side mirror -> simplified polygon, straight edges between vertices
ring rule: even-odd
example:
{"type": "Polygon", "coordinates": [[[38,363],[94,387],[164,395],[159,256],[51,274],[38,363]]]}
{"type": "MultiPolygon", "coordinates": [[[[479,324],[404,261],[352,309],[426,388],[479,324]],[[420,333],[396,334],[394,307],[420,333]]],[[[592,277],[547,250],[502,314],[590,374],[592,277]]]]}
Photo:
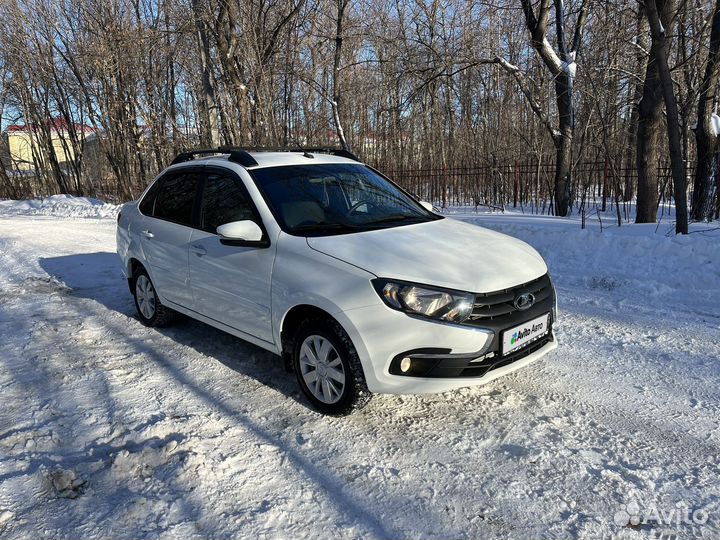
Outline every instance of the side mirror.
{"type": "Polygon", "coordinates": [[[251,246],[256,246],[267,245],[267,241],[263,241],[263,234],[262,230],[258,224],[251,220],[243,220],[220,225],[216,231],[220,238],[221,243],[230,245],[251,246]]]}
{"type": "Polygon", "coordinates": [[[430,212],[432,212],[434,211],[434,207],[432,203],[425,201],[419,201],[421,206],[430,212]]]}

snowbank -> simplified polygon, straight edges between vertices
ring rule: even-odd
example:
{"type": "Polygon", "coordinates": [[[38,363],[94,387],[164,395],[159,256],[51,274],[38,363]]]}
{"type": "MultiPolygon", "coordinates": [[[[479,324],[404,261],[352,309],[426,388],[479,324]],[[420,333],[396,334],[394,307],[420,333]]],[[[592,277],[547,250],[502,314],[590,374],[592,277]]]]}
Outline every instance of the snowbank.
{"type": "Polygon", "coordinates": [[[654,224],[628,224],[620,227],[604,225],[602,232],[596,221],[583,230],[578,220],[515,214],[485,214],[463,213],[453,217],[502,232],[526,241],[538,250],[546,260],[553,276],[564,286],[583,287],[599,291],[617,290],[629,298],[667,302],[668,309],[680,301],[684,303],[690,302],[700,310],[717,310],[716,301],[720,296],[720,231],[706,224],[694,224],[691,229],[692,234],[686,236],[674,235],[674,225],[667,222],[659,227],[654,224]]]}
{"type": "Polygon", "coordinates": [[[0,200],[0,216],[5,215],[15,216],[20,215],[46,215],[60,217],[103,218],[115,218],[121,206],[106,203],[100,200],[86,197],[75,197],[70,195],[62,194],[40,199],[20,200],[0,200]]]}

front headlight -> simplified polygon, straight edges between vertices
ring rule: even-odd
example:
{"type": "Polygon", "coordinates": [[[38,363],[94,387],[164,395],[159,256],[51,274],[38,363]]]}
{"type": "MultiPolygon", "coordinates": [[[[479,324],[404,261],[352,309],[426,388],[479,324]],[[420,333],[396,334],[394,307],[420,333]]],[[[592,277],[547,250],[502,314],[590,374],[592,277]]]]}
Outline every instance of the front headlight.
{"type": "Polygon", "coordinates": [[[465,321],[472,313],[474,301],[474,295],[470,293],[430,287],[381,279],[375,279],[373,284],[379,295],[388,306],[397,310],[438,320],[459,323],[465,321]]]}

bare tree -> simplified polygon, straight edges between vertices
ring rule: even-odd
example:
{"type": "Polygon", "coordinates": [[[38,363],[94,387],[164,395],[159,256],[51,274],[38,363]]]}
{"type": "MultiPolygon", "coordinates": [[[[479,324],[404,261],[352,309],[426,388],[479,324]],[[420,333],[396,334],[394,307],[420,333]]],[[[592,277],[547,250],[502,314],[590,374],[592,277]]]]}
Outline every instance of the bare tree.
{"type": "MultiPolygon", "coordinates": [[[[658,179],[659,157],[663,119],[663,97],[657,61],[654,60],[656,52],[647,63],[643,85],[643,94],[638,106],[638,121],[636,137],[636,150],[638,185],[636,223],[653,223],[657,220],[659,183],[658,179]]],[[[662,44],[665,49],[665,56],[669,52],[670,40],[664,40],[662,44]]],[[[653,45],[657,48],[660,44],[656,41],[653,45]]]]}
{"type": "Polygon", "coordinates": [[[214,147],[218,147],[220,143],[219,113],[213,80],[209,37],[205,15],[200,0],[192,0],[192,10],[196,31],[196,38],[201,78],[201,95],[198,101],[204,136],[200,137],[214,147]]]}
{"type": "Polygon", "coordinates": [[[699,94],[697,108],[697,126],[695,130],[697,157],[691,212],[692,219],[699,221],[712,219],[714,213],[713,202],[716,191],[714,183],[718,175],[718,134],[713,124],[711,113],[712,108],[717,102],[717,88],[720,76],[720,0],[717,0],[713,11],[708,59],[707,60],[699,94]]]}
{"type": "Polygon", "coordinates": [[[531,36],[531,44],[553,77],[558,115],[558,128],[552,130],[552,136],[556,151],[555,194],[555,213],[563,217],[569,215],[571,203],[572,175],[572,147],[575,124],[575,107],[573,102],[574,84],[577,69],[576,58],[580,46],[587,14],[585,1],[581,5],[570,45],[566,37],[566,23],[563,0],[554,0],[555,24],[557,51],[552,46],[547,37],[552,5],[550,0],[541,0],[536,13],[531,0],[520,0],[525,16],[526,24],[531,36]]]}
{"type": "Polygon", "coordinates": [[[687,184],[685,166],[683,162],[677,101],[674,91],[672,78],[668,61],[669,39],[667,32],[671,29],[672,21],[676,6],[674,0],[645,0],[645,10],[650,26],[652,39],[650,63],[655,65],[666,110],[667,131],[674,188],[676,211],[676,233],[681,234],[688,234],[687,197],[687,184]]]}
{"type": "Polygon", "coordinates": [[[340,111],[342,99],[341,83],[340,78],[342,54],[343,36],[343,28],[345,12],[350,0],[337,0],[336,34],[335,35],[335,47],[333,59],[332,84],[332,112],[335,129],[342,148],[345,150],[350,150],[342,123],[340,111]]]}
{"type": "MultiPolygon", "coordinates": [[[[632,106],[630,120],[627,132],[627,141],[625,150],[628,164],[634,164],[636,159],[636,139],[638,131],[640,101],[643,95],[644,79],[642,75],[646,72],[648,60],[650,44],[648,23],[641,3],[637,5],[635,17],[635,34],[632,38],[635,52],[635,72],[637,76],[632,84],[632,106]]],[[[631,174],[626,176],[623,198],[624,202],[630,202],[634,196],[634,187],[631,174]]]]}

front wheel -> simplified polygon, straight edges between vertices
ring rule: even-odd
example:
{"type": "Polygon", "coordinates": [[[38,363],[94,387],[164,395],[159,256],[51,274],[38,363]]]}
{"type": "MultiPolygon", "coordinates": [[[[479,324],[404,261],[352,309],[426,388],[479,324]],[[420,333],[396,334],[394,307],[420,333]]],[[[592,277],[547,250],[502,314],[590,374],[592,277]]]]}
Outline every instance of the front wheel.
{"type": "Polygon", "coordinates": [[[371,395],[368,390],[360,361],[354,346],[342,327],[335,320],[311,319],[301,324],[295,336],[293,351],[293,366],[301,389],[312,405],[320,412],[329,415],[342,416],[362,408],[370,401],[371,395]]]}

